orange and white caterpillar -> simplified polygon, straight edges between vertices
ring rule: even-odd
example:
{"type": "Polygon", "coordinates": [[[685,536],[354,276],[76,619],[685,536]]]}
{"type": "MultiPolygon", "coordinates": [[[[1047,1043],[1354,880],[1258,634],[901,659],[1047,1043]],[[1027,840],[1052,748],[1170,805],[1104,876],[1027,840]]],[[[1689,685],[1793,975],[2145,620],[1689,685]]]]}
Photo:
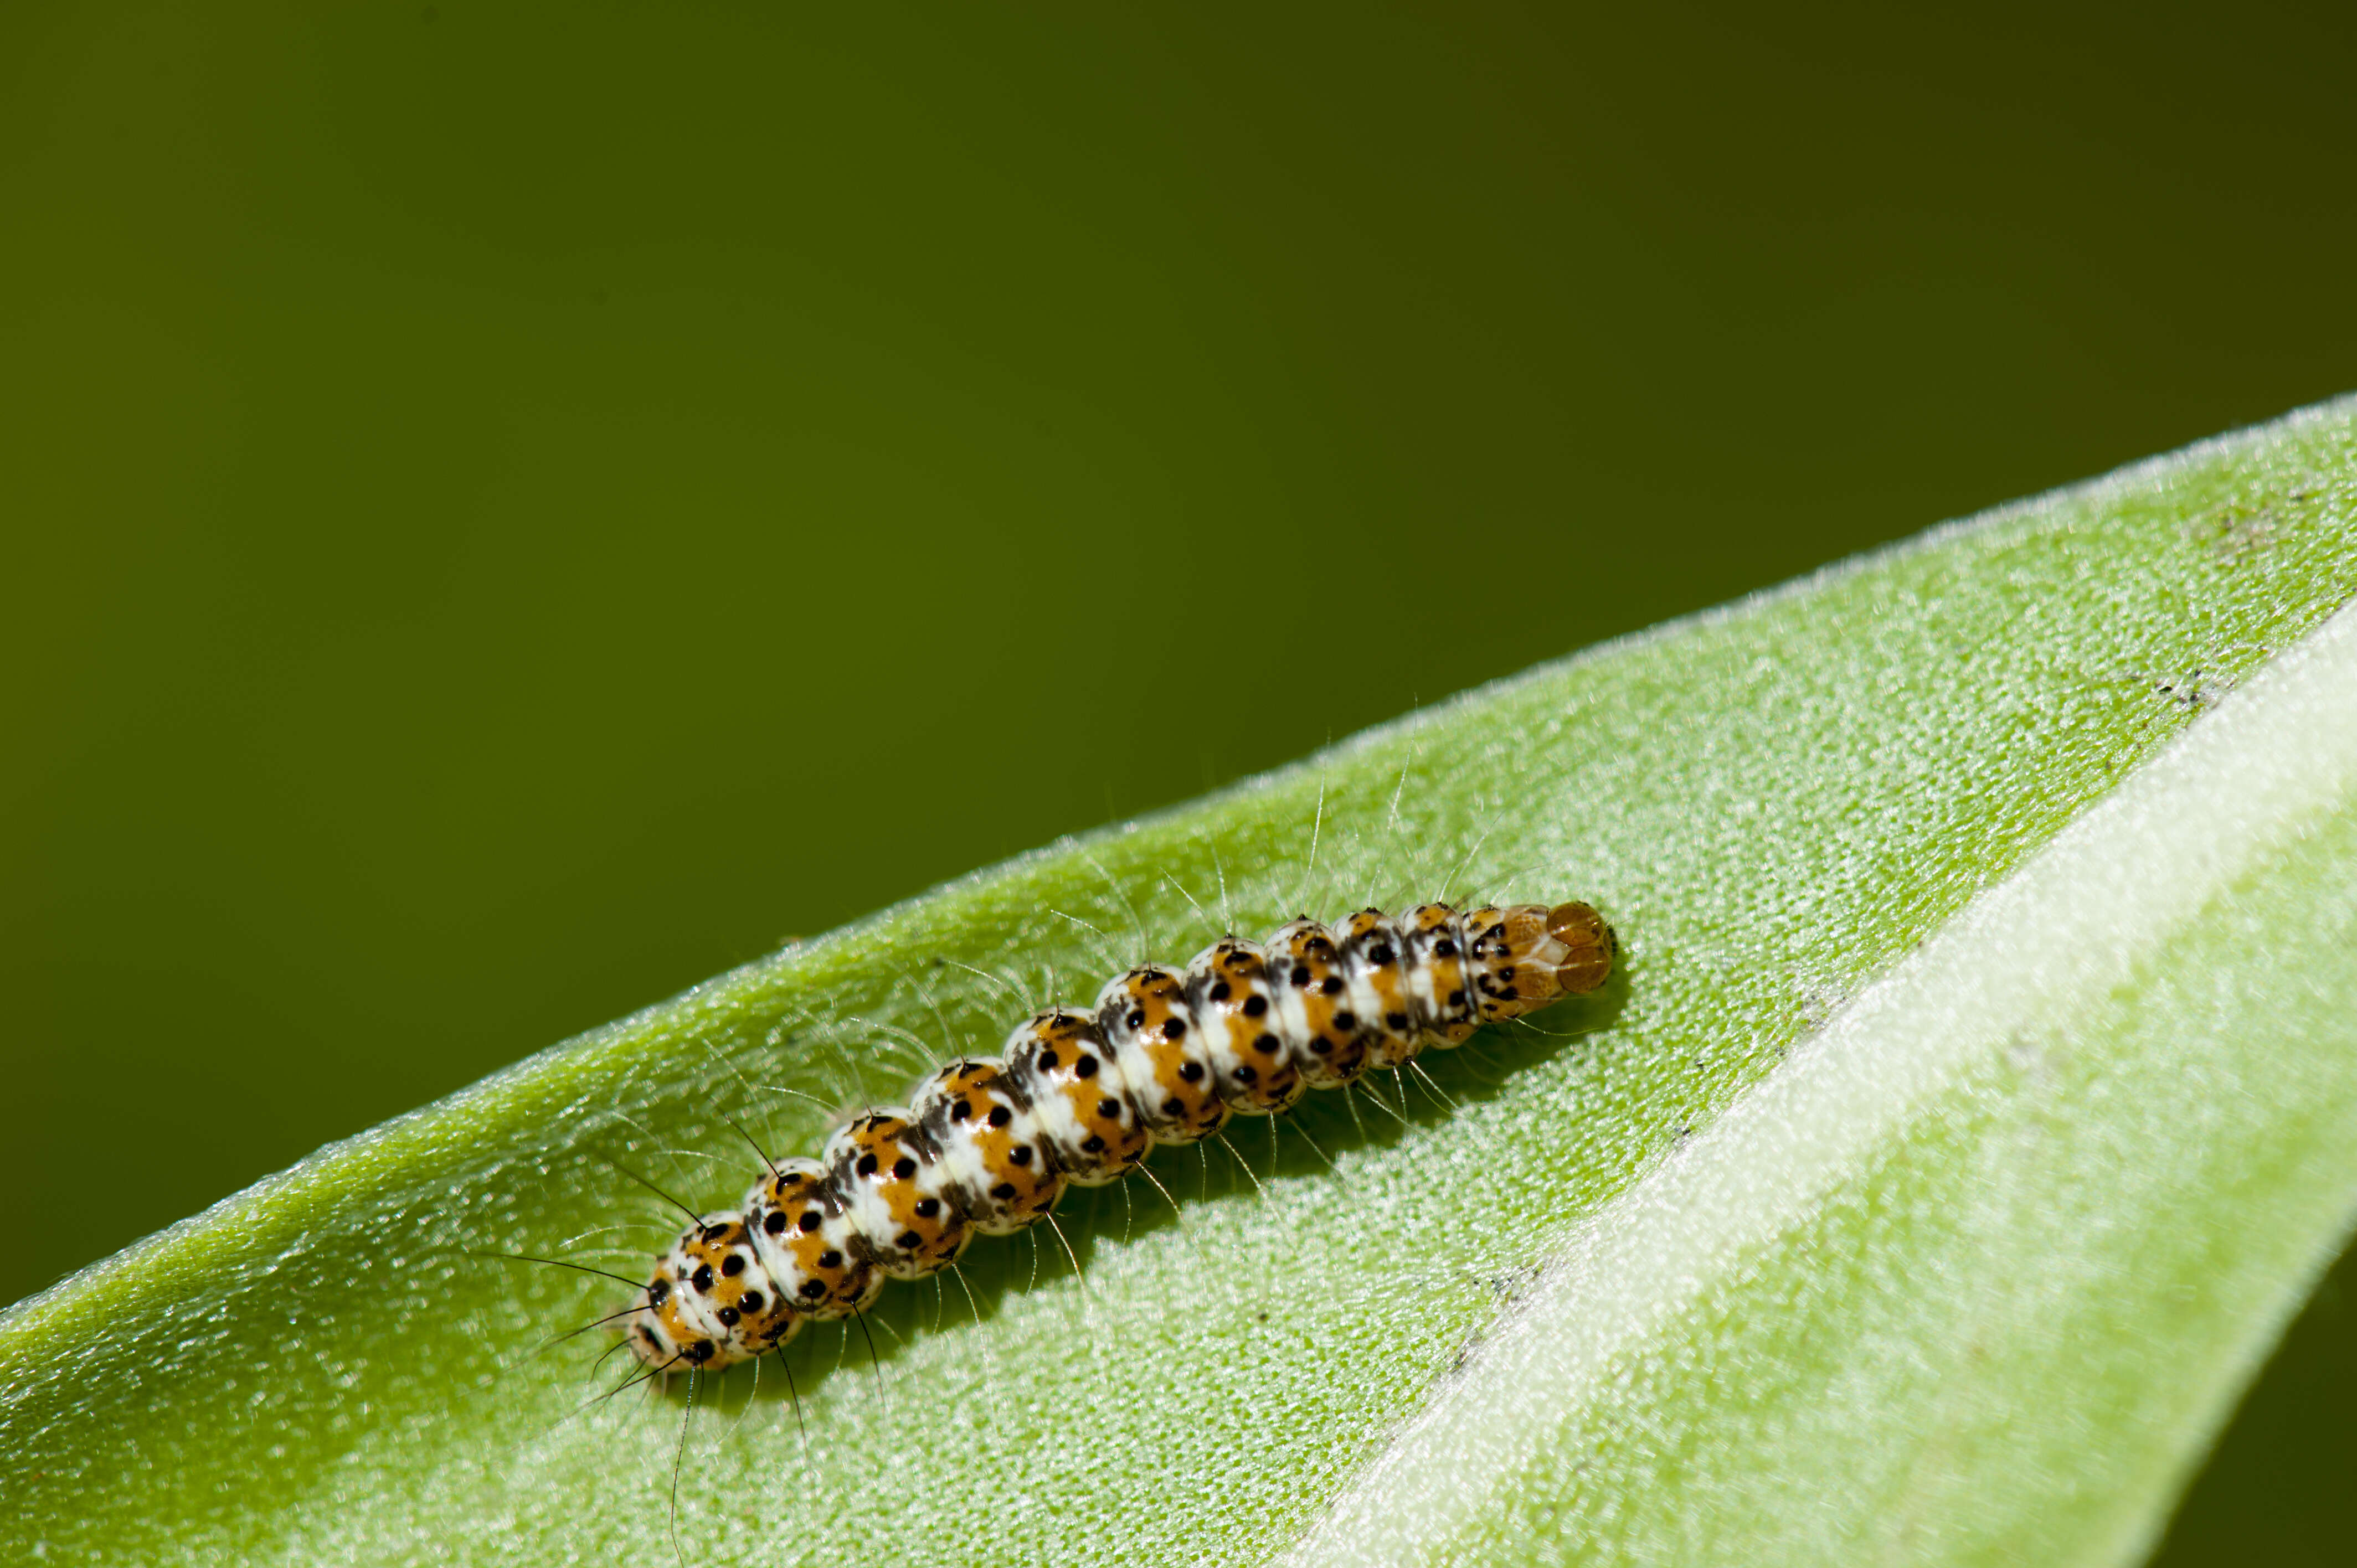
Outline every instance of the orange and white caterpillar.
{"type": "Polygon", "coordinates": [[[1185,970],[1144,964],[1107,983],[1091,1012],[1059,1007],[1037,1014],[1012,1032],[1003,1058],[955,1060],[918,1082],[909,1107],[866,1111],[832,1135],[818,1158],[771,1162],[738,1210],[702,1216],[662,1258],[625,1326],[630,1350],[649,1370],[721,1368],[781,1346],[808,1320],[836,1320],[867,1306],[888,1278],[918,1279],[949,1267],[976,1234],[1010,1234],[1047,1218],[1068,1186],[1104,1186],[1135,1170],[1157,1144],[1187,1144],[1217,1133],[1232,1115],[1265,1115],[1289,1109],[1308,1089],[1346,1087],[1368,1071],[1463,1043],[1481,1024],[1509,1020],[1603,984],[1616,958],[1615,933],[1587,904],[1491,906],[1465,913],[1431,902],[1396,919],[1367,908],[1333,929],[1298,918],[1261,944],[1226,937],[1200,952],[1185,970]]]}

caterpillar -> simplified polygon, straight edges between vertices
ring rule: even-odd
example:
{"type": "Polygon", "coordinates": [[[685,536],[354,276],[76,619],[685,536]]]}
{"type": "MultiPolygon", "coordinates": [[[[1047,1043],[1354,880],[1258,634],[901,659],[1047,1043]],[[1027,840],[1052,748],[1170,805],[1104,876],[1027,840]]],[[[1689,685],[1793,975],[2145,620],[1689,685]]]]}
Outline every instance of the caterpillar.
{"type": "Polygon", "coordinates": [[[1090,1011],[1052,1006],[1017,1026],[999,1058],[954,1060],[919,1080],[906,1107],[866,1110],[831,1135],[818,1157],[770,1160],[738,1209],[700,1215],[660,1259],[637,1306],[619,1315],[630,1349],[650,1376],[679,1366],[713,1370],[780,1348],[808,1321],[833,1321],[864,1310],[890,1279],[920,1279],[951,1266],[976,1235],[1009,1235],[1047,1219],[1068,1187],[1106,1186],[1135,1170],[1157,1144],[1188,1144],[1217,1133],[1231,1117],[1283,1113],[1310,1090],[1347,1087],[1372,1069],[1400,1067],[1426,1049],[1456,1047],[1484,1024],[1512,1019],[1603,984],[1616,961],[1617,937],[1590,905],[1486,907],[1467,912],[1427,902],[1397,919],[1369,908],[1331,929],[1303,917],[1260,943],[1223,937],[1184,968],[1145,963],[1108,982],[1090,1011]]]}

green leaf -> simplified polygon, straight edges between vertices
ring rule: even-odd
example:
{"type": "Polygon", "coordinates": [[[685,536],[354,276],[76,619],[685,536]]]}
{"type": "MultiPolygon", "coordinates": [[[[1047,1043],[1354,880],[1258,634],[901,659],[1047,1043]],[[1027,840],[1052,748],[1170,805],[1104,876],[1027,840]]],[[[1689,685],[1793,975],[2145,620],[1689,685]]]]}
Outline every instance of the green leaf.
{"type": "MultiPolygon", "coordinates": [[[[310,1160],[0,1317],[6,1541],[21,1555],[205,1562],[692,1562],[1162,1561],[2121,1561],[2150,1538],[2188,1467],[2346,1228],[2357,1190],[2357,628],[2329,617],[2357,587],[2357,404],[2341,403],[1958,526],[1781,591],[1481,690],[1195,806],[1021,859],[726,976],[310,1160]],[[866,1343],[824,1328],[796,1341],[794,1400],[774,1369],[595,1403],[601,1334],[542,1343],[618,1305],[620,1285],[465,1250],[562,1256],[636,1277],[676,1221],[611,1163],[642,1169],[697,1205],[733,1201],[755,1168],[728,1117],[773,1151],[814,1149],[832,1106],[896,1093],[920,1070],[1143,955],[1182,959],[1219,929],[1441,892],[1594,900],[1619,924],[1629,960],[1605,992],[1427,1063],[1431,1076],[1235,1132],[1239,1149],[1157,1153],[1157,1178],[1070,1205],[1066,1238],[980,1243],[949,1287],[894,1285],[866,1343]]],[[[1329,668],[1267,671],[1138,703],[1142,746],[1215,703],[1306,702],[1349,672],[1348,635],[1329,668]]],[[[1473,533],[1510,591],[1577,592],[1574,542],[1473,533]]],[[[1391,636],[1459,636],[1508,604],[1426,608],[1391,636]]]]}

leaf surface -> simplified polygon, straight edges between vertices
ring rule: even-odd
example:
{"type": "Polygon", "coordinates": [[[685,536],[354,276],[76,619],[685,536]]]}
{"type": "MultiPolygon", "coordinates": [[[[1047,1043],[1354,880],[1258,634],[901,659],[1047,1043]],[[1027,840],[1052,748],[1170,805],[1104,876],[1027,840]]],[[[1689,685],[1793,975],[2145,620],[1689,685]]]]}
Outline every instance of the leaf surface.
{"type": "MultiPolygon", "coordinates": [[[[0,1531],[53,1561],[643,1563],[699,1562],[1684,1561],[1701,1555],[2114,1561],[2134,1552],[2346,1223],[2357,1187],[2356,824],[2332,611],[2357,591],[2357,407],[2342,403],[1943,531],[1777,592],[1482,689],[1196,805],[1030,855],[742,969],[307,1161],[0,1317],[0,1531]],[[1064,1237],[980,1243],[948,1287],[892,1286],[867,1346],[828,1328],[796,1341],[793,1399],[774,1369],[595,1404],[601,1335],[542,1343],[616,1306],[621,1286],[465,1250],[562,1256],[636,1277],[674,1226],[616,1161],[703,1205],[734,1201],[756,1167],[729,1117],[774,1152],[814,1150],[834,1106],[896,1096],[919,1071],[1142,957],[1183,959],[1219,930],[1442,893],[1595,900],[1620,926],[1629,961],[1606,992],[1428,1063],[1431,1076],[1233,1133],[1237,1148],[1157,1153],[1157,1179],[1067,1205],[1064,1237]],[[2302,739],[2276,773],[2233,767],[2229,732],[2302,739]]],[[[1141,746],[1218,702],[1304,701],[1349,674],[1346,639],[1333,664],[1140,700],[1141,746]]],[[[1577,594],[1577,557],[1523,562],[1506,544],[1511,590],[1577,594]]],[[[1454,606],[1382,634],[1478,637],[1454,606]]]]}

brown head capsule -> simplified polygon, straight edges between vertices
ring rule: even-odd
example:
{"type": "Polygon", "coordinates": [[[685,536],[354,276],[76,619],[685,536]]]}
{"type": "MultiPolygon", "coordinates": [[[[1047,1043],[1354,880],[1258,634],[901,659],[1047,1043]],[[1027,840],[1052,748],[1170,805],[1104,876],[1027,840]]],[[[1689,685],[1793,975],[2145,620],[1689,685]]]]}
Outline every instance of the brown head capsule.
{"type": "Polygon", "coordinates": [[[1480,1015],[1486,1023],[1520,1017],[1570,994],[1594,990],[1609,973],[1615,945],[1610,929],[1590,906],[1575,903],[1555,907],[1529,904],[1485,908],[1469,912],[1464,918],[1480,1015]]]}
{"type": "Polygon", "coordinates": [[[1577,995],[1593,992],[1609,978],[1617,957],[1617,938],[1612,929],[1594,908],[1580,901],[1555,906],[1548,913],[1547,930],[1564,951],[1556,965],[1556,981],[1564,993],[1577,995]]]}

